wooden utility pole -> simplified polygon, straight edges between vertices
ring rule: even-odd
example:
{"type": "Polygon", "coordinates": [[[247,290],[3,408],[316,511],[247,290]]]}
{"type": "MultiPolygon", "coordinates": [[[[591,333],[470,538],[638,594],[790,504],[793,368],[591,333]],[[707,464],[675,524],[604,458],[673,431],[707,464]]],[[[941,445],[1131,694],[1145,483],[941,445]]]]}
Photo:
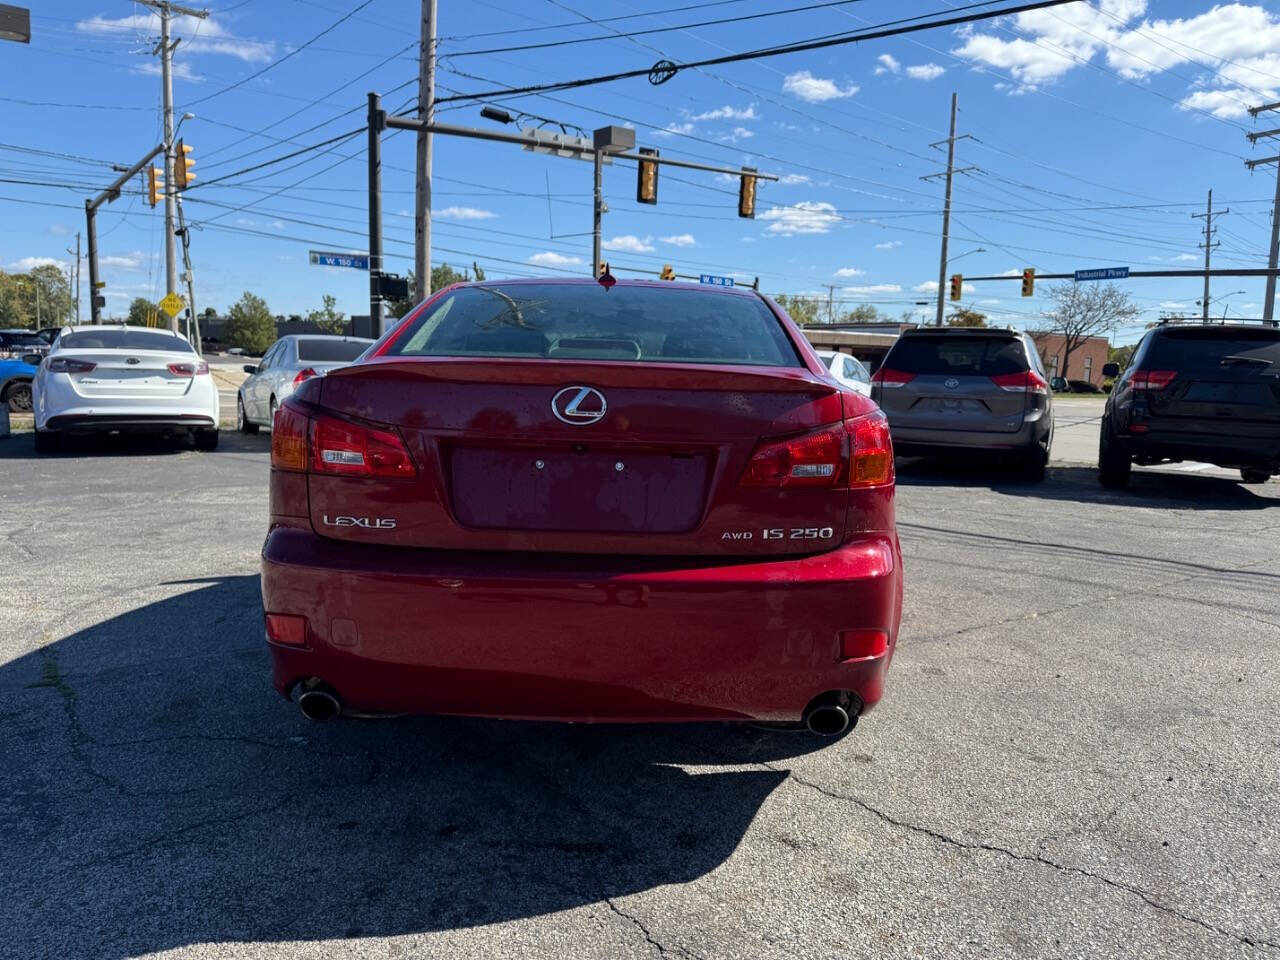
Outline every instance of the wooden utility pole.
{"type": "Polygon", "coordinates": [[[434,118],[437,4],[436,0],[421,0],[420,71],[417,117],[425,125],[417,131],[415,246],[415,285],[413,297],[415,303],[421,303],[431,292],[431,215],[432,193],[433,136],[429,126],[434,118]]]}

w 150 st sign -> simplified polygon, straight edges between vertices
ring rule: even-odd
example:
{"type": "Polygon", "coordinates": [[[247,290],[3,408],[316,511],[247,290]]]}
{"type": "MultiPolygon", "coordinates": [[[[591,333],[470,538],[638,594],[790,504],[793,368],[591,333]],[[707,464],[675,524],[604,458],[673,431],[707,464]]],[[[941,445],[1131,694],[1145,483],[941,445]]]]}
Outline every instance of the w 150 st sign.
{"type": "Polygon", "coordinates": [[[318,251],[311,250],[309,254],[309,260],[312,265],[343,267],[365,270],[369,270],[369,256],[364,254],[318,251]]]}

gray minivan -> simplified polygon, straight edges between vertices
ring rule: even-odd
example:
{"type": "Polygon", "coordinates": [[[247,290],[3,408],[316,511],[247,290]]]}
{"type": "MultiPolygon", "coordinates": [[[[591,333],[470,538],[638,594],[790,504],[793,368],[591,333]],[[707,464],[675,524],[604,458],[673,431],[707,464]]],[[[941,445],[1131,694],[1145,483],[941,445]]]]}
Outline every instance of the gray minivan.
{"type": "Polygon", "coordinates": [[[886,413],[896,453],[904,456],[986,451],[1014,458],[1029,479],[1042,480],[1053,440],[1052,397],[1038,352],[1030,337],[1015,330],[984,328],[925,328],[905,331],[886,356],[872,380],[872,397],[886,413]]]}

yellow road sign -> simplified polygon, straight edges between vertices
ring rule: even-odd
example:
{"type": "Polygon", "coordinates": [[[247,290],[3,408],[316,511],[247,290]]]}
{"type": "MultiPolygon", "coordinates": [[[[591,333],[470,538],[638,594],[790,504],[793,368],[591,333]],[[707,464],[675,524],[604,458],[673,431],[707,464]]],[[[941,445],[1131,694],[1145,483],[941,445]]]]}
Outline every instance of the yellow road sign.
{"type": "Polygon", "coordinates": [[[184,309],[185,303],[182,297],[170,291],[157,305],[171,318],[176,317],[178,313],[184,309]]]}

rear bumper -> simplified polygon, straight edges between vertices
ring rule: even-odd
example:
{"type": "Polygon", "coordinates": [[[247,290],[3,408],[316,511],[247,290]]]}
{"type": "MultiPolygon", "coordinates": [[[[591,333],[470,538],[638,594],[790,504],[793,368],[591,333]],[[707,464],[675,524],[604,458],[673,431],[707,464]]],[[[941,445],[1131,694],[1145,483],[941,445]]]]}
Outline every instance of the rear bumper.
{"type": "Polygon", "coordinates": [[[269,534],[263,549],[262,588],[266,611],[307,616],[309,629],[307,648],[271,644],[275,688],[286,696],[304,678],[319,677],[334,687],[348,707],[359,711],[431,713],[581,721],[796,720],[813,697],[831,690],[851,690],[868,709],[879,700],[896,641],[901,610],[901,560],[896,538],[877,535],[818,556],[733,564],[606,557],[483,554],[378,547],[333,541],[299,529],[277,528],[269,534]],[[890,644],[886,654],[854,661],[839,661],[839,631],[862,628],[888,631],[890,644]]]}
{"type": "Polygon", "coordinates": [[[42,429],[52,432],[87,433],[116,431],[125,432],[159,432],[217,427],[216,419],[206,414],[114,414],[62,414],[50,417],[42,424],[42,429]]]}
{"type": "Polygon", "coordinates": [[[1280,430],[1271,436],[1243,436],[1153,430],[1144,434],[1123,434],[1116,437],[1118,445],[1138,461],[1158,462],[1162,460],[1200,461],[1231,468],[1262,467],[1280,470],[1280,430]]]}
{"type": "Polygon", "coordinates": [[[1032,446],[1043,446],[1051,427],[1051,417],[1041,416],[1034,419],[1025,419],[1019,429],[1011,432],[969,431],[899,427],[890,420],[890,431],[896,453],[903,456],[950,453],[975,450],[1014,454],[1030,452],[1032,446]]]}

